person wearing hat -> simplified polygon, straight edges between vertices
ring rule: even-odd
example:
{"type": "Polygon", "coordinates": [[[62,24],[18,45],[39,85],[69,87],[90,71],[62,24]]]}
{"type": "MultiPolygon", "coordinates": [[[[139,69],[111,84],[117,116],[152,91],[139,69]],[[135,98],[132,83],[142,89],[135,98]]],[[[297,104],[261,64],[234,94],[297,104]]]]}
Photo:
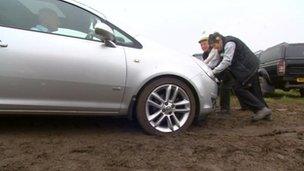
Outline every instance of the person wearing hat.
{"type": "Polygon", "coordinates": [[[219,65],[215,67],[212,71],[214,75],[218,75],[223,72],[228,68],[236,80],[234,87],[234,90],[238,98],[242,100],[242,103],[246,105],[253,112],[252,121],[257,121],[265,119],[271,120],[272,112],[268,107],[262,96],[258,75],[259,61],[253,52],[248,48],[246,44],[239,39],[235,37],[229,36],[225,37],[218,33],[214,33],[209,36],[208,40],[211,47],[218,50],[222,58],[222,59],[219,65]]]}
{"type": "Polygon", "coordinates": [[[198,43],[200,44],[201,48],[203,51],[202,59],[203,61],[207,59],[209,55],[209,54],[211,51],[211,49],[208,42],[209,35],[205,34],[207,35],[203,35],[203,36],[199,41],[198,43]]]}
{"type": "MultiPolygon", "coordinates": [[[[229,116],[230,112],[230,95],[232,90],[232,86],[234,82],[234,78],[233,77],[227,69],[226,71],[225,71],[218,75],[219,80],[221,81],[219,86],[220,104],[220,109],[219,113],[218,113],[220,117],[225,117],[229,116]]],[[[213,70],[221,61],[221,58],[218,52],[218,50],[209,46],[209,34],[206,34],[199,42],[203,51],[204,51],[203,58],[204,63],[213,70]]]]}
{"type": "Polygon", "coordinates": [[[202,61],[207,64],[210,68],[214,68],[219,63],[220,59],[218,52],[216,49],[211,48],[208,41],[209,35],[208,33],[204,32],[204,34],[201,39],[200,39],[198,43],[200,44],[202,51],[203,49],[202,61]]]}

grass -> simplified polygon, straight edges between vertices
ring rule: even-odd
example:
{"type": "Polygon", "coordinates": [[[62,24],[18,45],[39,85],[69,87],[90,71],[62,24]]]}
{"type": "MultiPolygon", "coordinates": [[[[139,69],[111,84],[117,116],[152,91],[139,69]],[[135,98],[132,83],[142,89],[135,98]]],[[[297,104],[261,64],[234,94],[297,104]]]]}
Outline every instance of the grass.
{"type": "Polygon", "coordinates": [[[300,94],[299,90],[297,90],[293,89],[289,91],[285,91],[278,89],[277,90],[276,88],[275,93],[269,95],[266,97],[270,96],[268,97],[286,97],[297,98],[301,98],[300,95],[300,94]]]}
{"type": "MultiPolygon", "coordinates": [[[[303,109],[304,107],[304,98],[302,97],[300,97],[300,92],[297,90],[284,91],[282,90],[277,89],[275,92],[275,93],[270,94],[265,97],[266,102],[272,104],[290,104],[303,105],[303,109]]],[[[240,106],[238,100],[235,96],[232,96],[231,99],[231,106],[234,108],[239,108],[240,106]]],[[[220,102],[216,103],[219,104],[219,103],[220,102]]]]}
{"type": "Polygon", "coordinates": [[[297,104],[303,104],[304,106],[304,98],[302,97],[300,97],[300,92],[297,90],[292,90],[288,91],[278,90],[279,89],[275,90],[275,93],[268,95],[265,98],[267,102],[285,103],[290,104],[294,103],[297,104]]]}

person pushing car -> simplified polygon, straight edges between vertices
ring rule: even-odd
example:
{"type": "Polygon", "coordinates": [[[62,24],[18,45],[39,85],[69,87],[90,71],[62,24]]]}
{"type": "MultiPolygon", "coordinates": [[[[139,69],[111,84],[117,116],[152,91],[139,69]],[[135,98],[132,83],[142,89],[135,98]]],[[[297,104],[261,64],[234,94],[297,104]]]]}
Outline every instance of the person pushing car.
{"type": "Polygon", "coordinates": [[[248,48],[246,44],[239,39],[235,37],[230,36],[224,37],[219,33],[209,34],[209,44],[212,48],[217,49],[221,56],[222,60],[212,71],[214,75],[218,75],[223,72],[227,69],[229,69],[236,80],[234,87],[235,94],[237,95],[239,99],[242,99],[242,103],[246,105],[253,112],[252,121],[257,121],[265,119],[270,120],[272,119],[272,111],[268,107],[262,95],[258,76],[259,60],[252,51],[248,48]]]}

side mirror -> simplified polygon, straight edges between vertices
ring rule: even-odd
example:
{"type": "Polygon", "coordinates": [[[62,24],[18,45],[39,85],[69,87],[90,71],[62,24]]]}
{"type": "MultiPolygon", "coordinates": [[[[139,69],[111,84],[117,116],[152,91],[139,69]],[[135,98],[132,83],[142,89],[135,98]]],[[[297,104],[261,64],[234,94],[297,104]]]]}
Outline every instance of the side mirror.
{"type": "Polygon", "coordinates": [[[111,28],[105,24],[103,23],[98,23],[97,25],[96,23],[95,29],[95,33],[100,36],[101,36],[102,40],[105,42],[106,46],[113,47],[115,47],[114,40],[115,42],[115,37],[111,28]]]}

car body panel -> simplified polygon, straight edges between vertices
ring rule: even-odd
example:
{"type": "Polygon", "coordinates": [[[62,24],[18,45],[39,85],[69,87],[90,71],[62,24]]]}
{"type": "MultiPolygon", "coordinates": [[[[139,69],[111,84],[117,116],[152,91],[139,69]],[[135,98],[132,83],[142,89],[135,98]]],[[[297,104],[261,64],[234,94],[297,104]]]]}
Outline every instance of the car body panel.
{"type": "Polygon", "coordinates": [[[32,109],[54,109],[58,110],[67,109],[100,110],[111,111],[115,112],[119,111],[125,84],[126,72],[125,53],[122,47],[110,48],[106,47],[100,42],[90,41],[62,36],[24,30],[0,27],[1,36],[1,40],[7,43],[8,47],[4,49],[0,49],[0,62],[2,66],[0,69],[0,79],[1,109],[21,108],[32,109]]]}
{"type": "Polygon", "coordinates": [[[126,48],[127,64],[127,73],[126,94],[123,101],[121,113],[124,113],[128,111],[128,108],[132,98],[137,95],[142,87],[152,79],[157,78],[164,76],[174,76],[182,78],[191,84],[199,98],[199,102],[201,111],[200,113],[208,113],[213,110],[212,98],[213,99],[217,97],[217,84],[209,77],[206,74],[194,61],[193,56],[184,55],[170,49],[165,48],[158,44],[141,37],[137,37],[139,41],[143,44],[143,49],[139,50],[138,49],[126,48]]]}
{"type": "MultiPolygon", "coordinates": [[[[199,67],[192,56],[184,55],[163,47],[142,37],[135,37],[143,46],[143,48],[137,48],[117,46],[113,48],[111,47],[106,47],[104,43],[76,38],[11,28],[0,27],[0,40],[9,44],[8,48],[0,49],[1,62],[4,67],[0,68],[0,93],[1,97],[0,101],[1,113],[5,110],[40,113],[69,114],[73,113],[78,114],[119,115],[127,115],[133,98],[137,96],[141,89],[150,81],[156,78],[170,75],[181,78],[189,84],[198,98],[199,109],[199,113],[203,115],[213,110],[213,101],[217,96],[217,83],[207,75],[208,67],[199,67]]],[[[104,15],[82,4],[69,0],[61,0],[75,5],[105,19],[104,15]]]]}

